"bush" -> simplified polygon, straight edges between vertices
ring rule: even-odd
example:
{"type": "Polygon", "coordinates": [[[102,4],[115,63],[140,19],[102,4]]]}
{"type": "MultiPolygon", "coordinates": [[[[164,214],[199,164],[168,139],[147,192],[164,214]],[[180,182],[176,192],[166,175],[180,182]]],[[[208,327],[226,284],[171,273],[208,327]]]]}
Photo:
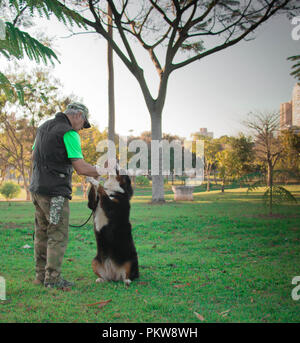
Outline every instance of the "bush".
{"type": "Polygon", "coordinates": [[[136,184],[142,186],[148,186],[150,183],[149,179],[145,176],[141,175],[140,176],[136,176],[136,184]]]}
{"type": "Polygon", "coordinates": [[[7,182],[3,184],[1,188],[0,186],[0,193],[4,196],[6,200],[9,200],[19,195],[21,191],[21,187],[19,185],[15,184],[12,182],[7,182]]]}
{"type": "Polygon", "coordinates": [[[75,195],[77,191],[77,186],[76,185],[72,185],[72,194],[75,195]]]}

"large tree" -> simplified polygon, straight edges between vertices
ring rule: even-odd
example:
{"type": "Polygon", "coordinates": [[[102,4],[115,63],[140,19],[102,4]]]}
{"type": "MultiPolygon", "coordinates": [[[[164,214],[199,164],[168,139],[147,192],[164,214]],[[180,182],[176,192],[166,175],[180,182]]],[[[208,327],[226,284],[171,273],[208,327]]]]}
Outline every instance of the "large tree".
{"type": "MultiPolygon", "coordinates": [[[[107,52],[108,74],[108,139],[114,142],[115,138],[115,99],[114,78],[114,71],[113,54],[113,50],[110,44],[108,42],[107,45],[107,52]]],[[[108,24],[109,22],[108,29],[108,33],[112,41],[113,38],[112,19],[112,12],[110,7],[108,3],[108,24]]]]}
{"type": "Polygon", "coordinates": [[[0,165],[3,169],[1,172],[3,178],[8,170],[22,177],[28,200],[30,199],[29,186],[29,180],[31,176],[31,153],[38,126],[43,119],[53,115],[58,111],[64,111],[67,105],[71,100],[70,98],[62,95],[62,86],[58,80],[52,77],[48,70],[42,69],[36,69],[29,72],[17,68],[14,73],[6,73],[11,83],[23,83],[30,84],[32,87],[24,89],[24,105],[20,106],[16,98],[14,103],[8,100],[4,93],[0,95],[0,165]]]}
{"type": "MultiPolygon", "coordinates": [[[[107,24],[106,2],[97,0],[80,1],[80,5],[88,8],[86,15],[81,13],[81,17],[84,23],[106,39],[119,57],[138,82],[141,88],[151,119],[151,131],[153,140],[162,140],[162,114],[166,98],[168,81],[173,72],[194,62],[230,47],[249,37],[259,26],[277,14],[289,12],[295,14],[300,7],[298,0],[208,0],[204,1],[196,0],[143,0],[139,1],[129,0],[107,0],[112,12],[113,28],[118,34],[111,38],[106,29],[107,24]],[[156,95],[152,95],[148,86],[142,66],[142,61],[138,61],[132,43],[129,37],[137,42],[147,51],[159,77],[158,90],[156,95]],[[189,52],[187,57],[179,52],[189,52]]],[[[164,201],[163,175],[153,176],[152,191],[152,202],[164,201]]],[[[64,9],[77,9],[73,6],[79,1],[58,1],[64,9]]]]}
{"type": "Polygon", "coordinates": [[[267,175],[265,178],[265,173],[256,173],[248,178],[250,181],[253,176],[257,179],[252,185],[249,186],[248,190],[254,190],[258,187],[264,187],[265,191],[263,197],[269,208],[269,214],[272,215],[273,207],[273,203],[279,203],[283,201],[291,201],[296,202],[295,198],[288,190],[281,186],[274,184],[275,168],[280,160],[280,158],[285,158],[287,168],[287,157],[282,155],[290,148],[286,146],[292,143],[292,145],[297,144],[297,142],[293,140],[298,137],[291,137],[293,142],[291,142],[289,137],[284,137],[279,131],[279,113],[275,111],[271,112],[262,112],[250,113],[249,117],[245,122],[246,126],[253,131],[255,138],[254,143],[255,141],[254,149],[256,157],[267,171],[267,175]]]}
{"type": "Polygon", "coordinates": [[[250,113],[249,118],[245,121],[245,125],[252,131],[255,137],[255,144],[254,149],[257,157],[265,166],[267,170],[267,186],[272,189],[273,183],[274,173],[274,169],[282,154],[284,149],[283,145],[282,145],[278,136],[279,126],[279,116],[278,112],[274,111],[275,112],[262,112],[250,113]]]}

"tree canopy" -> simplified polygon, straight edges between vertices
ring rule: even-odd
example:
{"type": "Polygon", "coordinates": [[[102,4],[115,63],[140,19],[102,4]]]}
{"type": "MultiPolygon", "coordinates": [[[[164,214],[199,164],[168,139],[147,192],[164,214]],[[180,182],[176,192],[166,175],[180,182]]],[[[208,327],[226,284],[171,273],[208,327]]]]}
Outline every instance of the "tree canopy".
{"type": "MultiPolygon", "coordinates": [[[[78,14],[62,6],[55,0],[0,0],[0,8],[4,14],[6,10],[15,12],[15,17],[11,22],[0,19],[0,55],[8,59],[14,58],[18,60],[22,59],[26,55],[29,59],[38,63],[42,62],[45,64],[50,61],[54,65],[54,61],[58,61],[58,57],[53,50],[33,37],[28,32],[20,30],[17,26],[21,21],[22,16],[27,12],[32,16],[35,12],[40,16],[45,16],[49,19],[51,14],[55,15],[58,20],[70,25],[77,24],[80,28],[85,26],[78,14]]],[[[24,103],[24,87],[26,86],[30,88],[30,84],[18,83],[12,83],[2,71],[0,71],[0,88],[10,100],[16,94],[23,105],[24,103]]]]}

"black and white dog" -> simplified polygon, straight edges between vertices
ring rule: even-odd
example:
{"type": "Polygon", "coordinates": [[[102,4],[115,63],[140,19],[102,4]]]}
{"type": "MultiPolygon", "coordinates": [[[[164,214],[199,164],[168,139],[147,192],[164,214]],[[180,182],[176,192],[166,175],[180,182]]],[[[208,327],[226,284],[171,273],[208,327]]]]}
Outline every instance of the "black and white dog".
{"type": "Polygon", "coordinates": [[[123,281],[127,286],[133,280],[139,277],[138,259],[136,250],[132,236],[130,220],[129,221],[130,209],[130,200],[133,194],[130,178],[126,175],[119,175],[117,171],[117,175],[110,175],[103,186],[93,178],[87,178],[91,185],[88,196],[88,207],[93,211],[94,229],[97,245],[97,254],[92,263],[93,272],[98,276],[96,282],[115,281],[123,281]]]}

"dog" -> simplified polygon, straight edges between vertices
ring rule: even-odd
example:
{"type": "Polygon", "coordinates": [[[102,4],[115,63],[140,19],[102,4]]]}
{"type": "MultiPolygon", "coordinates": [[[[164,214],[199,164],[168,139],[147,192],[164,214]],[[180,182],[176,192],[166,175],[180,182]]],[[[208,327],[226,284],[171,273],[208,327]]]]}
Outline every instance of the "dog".
{"type": "Polygon", "coordinates": [[[134,279],[139,278],[138,258],[131,231],[132,227],[129,219],[130,213],[130,200],[133,194],[130,178],[126,175],[120,175],[117,171],[117,175],[109,175],[103,186],[99,182],[92,178],[87,178],[91,185],[88,195],[88,207],[93,211],[94,229],[97,245],[97,254],[92,263],[92,268],[97,277],[96,282],[115,281],[123,281],[128,287],[134,279]]]}

